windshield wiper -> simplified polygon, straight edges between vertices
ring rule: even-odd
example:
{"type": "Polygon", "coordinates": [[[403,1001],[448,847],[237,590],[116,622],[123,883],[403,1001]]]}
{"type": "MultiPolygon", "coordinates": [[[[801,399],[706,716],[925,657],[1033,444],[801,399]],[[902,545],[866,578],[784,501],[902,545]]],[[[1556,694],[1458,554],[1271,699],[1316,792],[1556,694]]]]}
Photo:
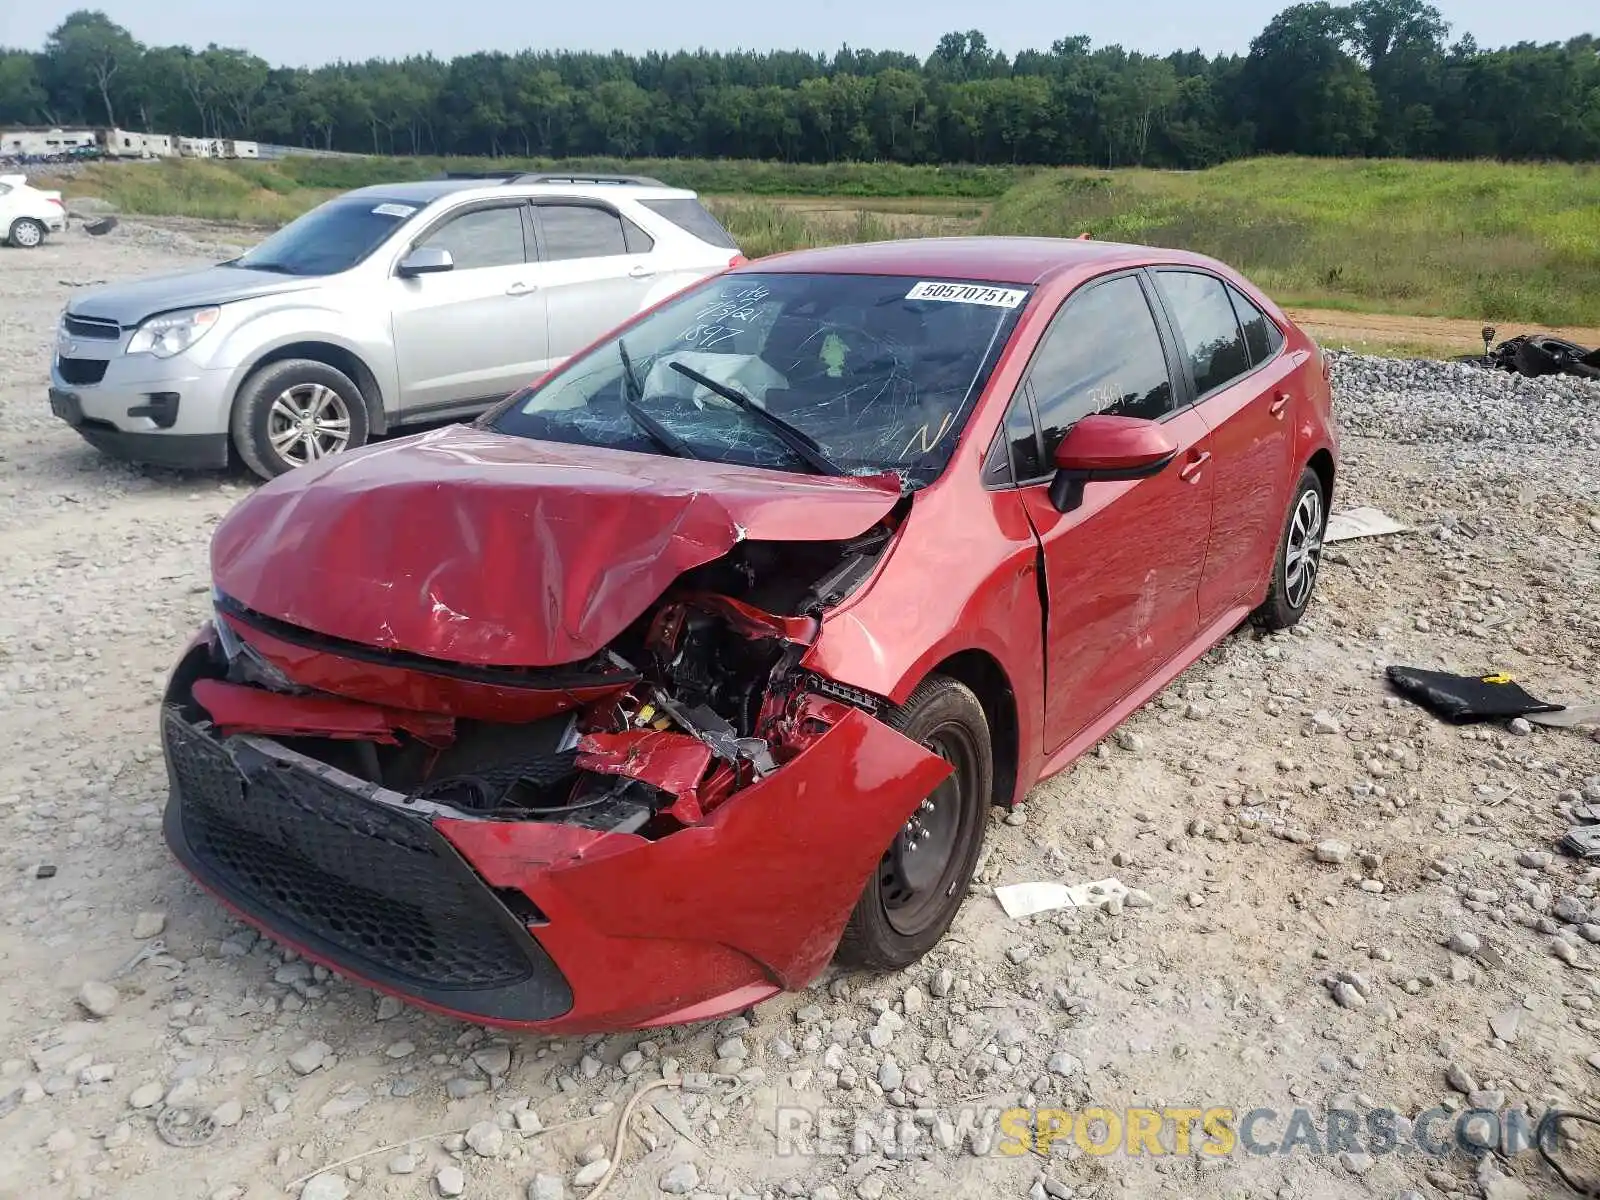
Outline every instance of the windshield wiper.
{"type": "Polygon", "coordinates": [[[301,273],[283,263],[271,262],[253,262],[241,260],[234,260],[230,265],[243,269],[288,275],[298,275],[301,273]]]}
{"type": "Polygon", "coordinates": [[[728,400],[744,412],[753,414],[764,420],[787,447],[819,473],[841,477],[847,473],[844,468],[830,458],[816,441],[802,430],[758,404],[736,388],[718,382],[678,361],[668,362],[670,368],[728,400]]]}
{"type": "Polygon", "coordinates": [[[659,445],[675,456],[690,459],[698,458],[688,443],[674,434],[646,412],[637,402],[642,392],[634,373],[630,356],[622,338],[617,341],[623,372],[625,394],[623,402],[624,410],[631,420],[659,445]]]}

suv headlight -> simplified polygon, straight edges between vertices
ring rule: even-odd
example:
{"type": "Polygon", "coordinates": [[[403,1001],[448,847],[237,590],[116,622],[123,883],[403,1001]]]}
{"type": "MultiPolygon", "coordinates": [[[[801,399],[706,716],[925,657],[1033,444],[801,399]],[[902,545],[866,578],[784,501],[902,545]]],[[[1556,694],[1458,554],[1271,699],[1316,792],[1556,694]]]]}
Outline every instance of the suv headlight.
{"type": "Polygon", "coordinates": [[[216,324],[220,315],[220,307],[212,306],[203,308],[163,314],[145,321],[135,332],[128,345],[126,354],[150,353],[159,358],[169,358],[190,348],[216,324]]]}

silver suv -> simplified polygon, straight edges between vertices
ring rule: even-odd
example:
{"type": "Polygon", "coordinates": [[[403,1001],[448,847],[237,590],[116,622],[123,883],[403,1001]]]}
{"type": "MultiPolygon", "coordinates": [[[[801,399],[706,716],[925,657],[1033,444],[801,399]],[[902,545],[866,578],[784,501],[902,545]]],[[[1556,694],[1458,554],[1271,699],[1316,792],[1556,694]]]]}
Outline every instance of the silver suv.
{"type": "Polygon", "coordinates": [[[691,191],[672,189],[645,177],[511,173],[369,187],[346,193],[310,211],[240,257],[207,269],[87,290],[71,300],[60,319],[49,397],[52,410],[99,450],[132,460],[179,467],[224,467],[232,451],[257,474],[268,478],[405,426],[458,419],[481,412],[657,300],[743,260],[735,242],[691,191]]]}

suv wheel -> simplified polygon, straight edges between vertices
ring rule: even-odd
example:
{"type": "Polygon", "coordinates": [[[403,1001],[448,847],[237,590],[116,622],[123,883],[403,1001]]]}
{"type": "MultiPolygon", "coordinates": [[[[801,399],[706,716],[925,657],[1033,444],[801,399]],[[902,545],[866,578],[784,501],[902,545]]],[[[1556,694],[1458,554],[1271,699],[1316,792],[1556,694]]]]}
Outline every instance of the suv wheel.
{"type": "Polygon", "coordinates": [[[20,218],[11,225],[8,240],[12,246],[27,249],[35,248],[41,245],[45,237],[46,231],[44,224],[30,218],[20,218]]]}
{"type": "Polygon", "coordinates": [[[232,440],[241,458],[252,471],[263,478],[273,478],[292,469],[365,444],[368,436],[368,417],[361,391],[349,377],[329,365],[314,360],[290,359],[263,366],[247,379],[234,402],[231,425],[232,440]]]}

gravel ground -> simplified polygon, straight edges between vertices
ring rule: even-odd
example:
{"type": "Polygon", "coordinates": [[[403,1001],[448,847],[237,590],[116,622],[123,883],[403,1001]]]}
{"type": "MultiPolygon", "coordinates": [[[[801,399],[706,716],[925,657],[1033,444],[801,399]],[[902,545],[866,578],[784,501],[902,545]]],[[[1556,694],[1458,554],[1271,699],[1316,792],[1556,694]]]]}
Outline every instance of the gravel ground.
{"type": "Polygon", "coordinates": [[[224,232],[128,224],[99,242],[73,232],[33,254],[0,250],[0,540],[6,580],[0,619],[0,953],[0,1197],[306,1198],[581,1196],[605,1170],[620,1109],[643,1083],[668,1078],[642,1105],[607,1195],[907,1200],[938,1194],[1032,1197],[1401,1197],[1555,1195],[1535,1157],[1345,1153],[1100,1155],[1062,1139],[1051,1156],[1000,1154],[1004,1138],[961,1117],[1019,1105],[1273,1108],[1256,1140],[1282,1139],[1292,1108],[1348,1110],[1590,1105],[1600,1080],[1599,872],[1551,852],[1572,804],[1600,800],[1600,744],[1581,731],[1448,728],[1384,693],[1383,664],[1508,670],[1550,699],[1600,699],[1600,387],[1340,356],[1336,369],[1347,454],[1338,505],[1379,504],[1418,531],[1334,547],[1312,613],[1291,636],[1233,635],[1071,772],[1036,789],[1022,813],[994,819],[979,882],[950,937],[920,966],[897,977],[841,975],[713,1026],[562,1042],[502,1036],[397,1006],[259,941],[185,880],[158,835],[165,784],[154,728],[161,677],[205,609],[207,540],[216,521],[251,485],[241,478],[177,476],[108,463],[47,414],[43,389],[54,318],[73,285],[183,267],[224,253],[224,232]],[[1112,876],[1135,890],[1121,910],[1007,920],[987,891],[996,883],[1112,876]],[[204,1146],[169,1146],[156,1126],[193,1110],[217,1126],[204,1146]],[[799,1109],[837,1126],[807,1144],[799,1109]]]}

